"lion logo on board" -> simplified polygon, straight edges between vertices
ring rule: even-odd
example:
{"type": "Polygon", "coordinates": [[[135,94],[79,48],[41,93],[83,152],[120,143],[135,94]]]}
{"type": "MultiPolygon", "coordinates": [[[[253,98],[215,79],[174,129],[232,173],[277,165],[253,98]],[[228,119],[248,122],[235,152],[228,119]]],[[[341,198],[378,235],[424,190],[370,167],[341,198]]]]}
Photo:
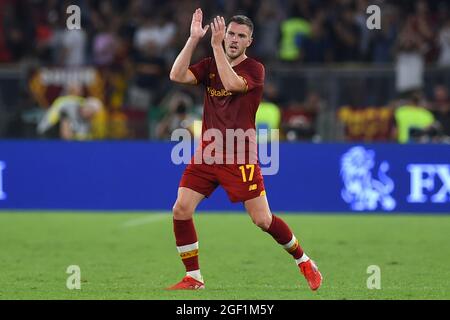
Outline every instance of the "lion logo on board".
{"type": "Polygon", "coordinates": [[[341,192],[341,196],[344,201],[350,204],[352,210],[358,211],[369,210],[377,210],[380,204],[382,210],[387,211],[392,211],[396,206],[396,200],[390,195],[394,188],[394,181],[386,175],[389,168],[389,163],[383,160],[378,169],[378,180],[372,176],[372,170],[375,166],[375,152],[372,150],[367,150],[361,146],[354,146],[341,157],[341,175],[344,186],[341,192]]]}

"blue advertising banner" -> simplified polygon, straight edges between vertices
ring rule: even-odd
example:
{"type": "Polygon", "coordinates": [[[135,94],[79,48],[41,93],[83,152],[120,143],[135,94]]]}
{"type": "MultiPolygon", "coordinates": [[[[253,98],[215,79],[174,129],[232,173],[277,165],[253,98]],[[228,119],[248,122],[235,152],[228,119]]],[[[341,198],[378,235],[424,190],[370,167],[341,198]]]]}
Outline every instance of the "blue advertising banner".
{"type": "MultiPolygon", "coordinates": [[[[265,185],[271,208],[274,212],[387,212],[450,213],[450,145],[348,144],[316,144],[280,143],[278,154],[272,154],[270,166],[277,169],[268,171],[272,175],[265,175],[265,185]]],[[[174,165],[171,156],[175,143],[161,142],[83,142],[31,141],[0,141],[0,209],[78,209],[99,210],[171,210],[176,197],[178,184],[185,165],[174,165]]],[[[242,210],[242,204],[231,204],[223,190],[219,187],[210,198],[201,203],[199,210],[242,210]]]]}

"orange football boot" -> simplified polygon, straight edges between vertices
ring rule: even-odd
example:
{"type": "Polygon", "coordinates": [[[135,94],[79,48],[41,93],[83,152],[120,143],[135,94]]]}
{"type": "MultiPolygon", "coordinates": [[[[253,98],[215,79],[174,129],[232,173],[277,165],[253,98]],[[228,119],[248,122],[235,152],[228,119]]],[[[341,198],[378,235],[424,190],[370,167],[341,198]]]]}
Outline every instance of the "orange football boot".
{"type": "Polygon", "coordinates": [[[180,282],[166,289],[169,290],[196,290],[203,289],[205,288],[204,283],[201,282],[188,275],[186,275],[180,282]]]}
{"type": "Polygon", "coordinates": [[[308,261],[300,263],[299,266],[301,273],[303,274],[307,281],[310,287],[313,291],[317,290],[321,285],[322,281],[322,276],[315,263],[310,258],[308,261]]]}

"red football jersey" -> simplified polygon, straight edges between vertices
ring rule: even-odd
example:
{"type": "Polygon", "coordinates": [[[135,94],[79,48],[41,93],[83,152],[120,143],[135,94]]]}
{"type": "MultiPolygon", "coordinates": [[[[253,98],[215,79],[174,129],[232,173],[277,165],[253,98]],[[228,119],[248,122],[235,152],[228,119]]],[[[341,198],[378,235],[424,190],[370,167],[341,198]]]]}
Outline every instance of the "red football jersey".
{"type": "MultiPolygon", "coordinates": [[[[244,137],[246,141],[245,146],[246,159],[257,159],[256,148],[256,137],[255,118],[258,107],[262,98],[265,74],[264,65],[251,58],[247,58],[233,68],[237,75],[243,78],[247,86],[247,90],[242,93],[233,93],[225,90],[220,78],[214,58],[208,57],[189,67],[199,84],[203,84],[205,88],[203,117],[202,130],[202,142],[201,146],[204,148],[211,143],[213,139],[205,139],[204,133],[211,129],[217,129],[222,133],[225,143],[227,135],[227,129],[241,129],[249,134],[244,137]]],[[[237,150],[238,139],[233,142],[234,147],[233,154],[237,155],[237,150]]],[[[224,147],[224,151],[228,154],[229,149],[224,147]]]]}

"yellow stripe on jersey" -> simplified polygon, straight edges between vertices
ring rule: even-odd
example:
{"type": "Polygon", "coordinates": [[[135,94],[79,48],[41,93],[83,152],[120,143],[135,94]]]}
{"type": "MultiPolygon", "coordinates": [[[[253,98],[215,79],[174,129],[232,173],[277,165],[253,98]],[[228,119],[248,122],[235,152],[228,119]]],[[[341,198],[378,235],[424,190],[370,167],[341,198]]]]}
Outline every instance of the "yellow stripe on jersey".
{"type": "Polygon", "coordinates": [[[246,93],[248,90],[248,84],[246,79],[242,76],[239,77],[244,81],[245,85],[245,89],[244,93],[246,93]]]}

